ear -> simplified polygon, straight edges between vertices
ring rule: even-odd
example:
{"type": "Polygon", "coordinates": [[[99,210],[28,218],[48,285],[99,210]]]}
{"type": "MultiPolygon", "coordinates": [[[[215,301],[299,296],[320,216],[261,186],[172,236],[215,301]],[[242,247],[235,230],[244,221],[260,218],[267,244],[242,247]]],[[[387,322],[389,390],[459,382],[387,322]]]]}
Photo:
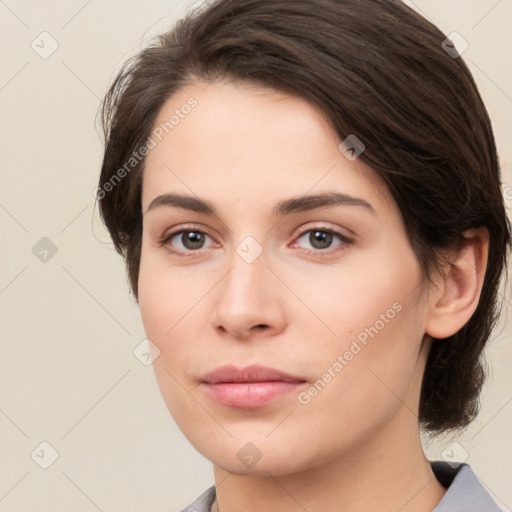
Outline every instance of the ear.
{"type": "Polygon", "coordinates": [[[478,305],[487,265],[489,246],[489,234],[487,228],[481,227],[468,230],[463,233],[464,238],[456,254],[443,271],[443,275],[439,279],[437,288],[430,298],[431,305],[426,327],[426,333],[434,338],[442,339],[451,336],[461,329],[469,320],[478,305]]]}

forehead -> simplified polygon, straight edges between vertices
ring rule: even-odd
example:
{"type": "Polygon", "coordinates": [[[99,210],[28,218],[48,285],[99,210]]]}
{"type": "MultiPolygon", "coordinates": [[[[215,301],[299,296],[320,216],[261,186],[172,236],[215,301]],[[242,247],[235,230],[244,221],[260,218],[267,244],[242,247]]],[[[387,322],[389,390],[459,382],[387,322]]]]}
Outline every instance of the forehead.
{"type": "Polygon", "coordinates": [[[197,82],[180,90],[162,106],[155,122],[151,136],[155,144],[146,157],[144,169],[142,202],[144,211],[154,197],[165,192],[181,192],[221,200],[228,191],[232,201],[247,202],[327,190],[363,194],[388,207],[392,201],[386,188],[376,172],[359,159],[350,162],[339,148],[341,140],[321,114],[310,104],[295,96],[245,83],[223,81],[211,83],[197,82]]]}

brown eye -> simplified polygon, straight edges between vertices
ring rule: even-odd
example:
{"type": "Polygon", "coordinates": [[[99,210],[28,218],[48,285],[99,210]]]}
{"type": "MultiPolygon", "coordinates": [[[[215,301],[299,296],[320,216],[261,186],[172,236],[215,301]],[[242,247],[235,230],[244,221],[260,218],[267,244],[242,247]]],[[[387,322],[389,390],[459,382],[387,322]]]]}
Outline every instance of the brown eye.
{"type": "Polygon", "coordinates": [[[195,252],[201,249],[211,246],[213,244],[207,245],[207,239],[212,240],[210,236],[201,230],[193,229],[183,229],[164,236],[160,243],[160,245],[169,247],[171,251],[177,254],[184,255],[187,253],[195,252]]]}
{"type": "Polygon", "coordinates": [[[322,252],[328,252],[325,250],[334,247],[343,246],[352,243],[352,240],[337,232],[332,230],[313,228],[305,231],[299,236],[297,240],[305,239],[310,245],[310,247],[304,247],[309,251],[313,252],[317,251],[322,252]],[[337,238],[340,242],[332,247],[332,245],[333,241],[337,238]]]}
{"type": "Polygon", "coordinates": [[[333,238],[333,234],[325,231],[312,230],[309,235],[308,242],[316,249],[323,249],[327,248],[331,245],[333,238]]]}
{"type": "Polygon", "coordinates": [[[196,231],[182,231],[181,234],[180,240],[184,247],[192,250],[201,248],[204,243],[205,237],[204,233],[196,231]]]}

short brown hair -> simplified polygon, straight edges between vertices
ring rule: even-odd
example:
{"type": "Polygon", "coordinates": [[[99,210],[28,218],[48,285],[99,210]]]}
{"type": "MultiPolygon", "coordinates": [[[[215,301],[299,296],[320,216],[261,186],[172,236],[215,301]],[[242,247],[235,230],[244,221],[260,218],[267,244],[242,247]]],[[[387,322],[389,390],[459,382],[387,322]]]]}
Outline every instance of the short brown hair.
{"type": "Polygon", "coordinates": [[[271,88],[294,95],[319,108],[341,140],[354,133],[366,146],[360,157],[383,178],[400,209],[412,247],[421,265],[423,277],[429,278],[440,263],[440,250],[457,244],[466,229],[486,225],[490,234],[490,251],[482,292],[476,311],[464,327],[449,339],[433,340],[423,380],[418,418],[425,429],[435,433],[467,426],[478,413],[478,397],[485,378],[481,354],[499,315],[499,285],[510,243],[510,228],[500,187],[500,169],[490,120],[471,74],[460,56],[448,53],[443,46],[446,36],[427,20],[397,0],[216,0],[178,21],[172,29],[124,64],[104,99],[101,112],[105,139],[105,150],[99,183],[100,212],[118,252],[125,257],[132,292],[136,299],[141,248],[142,222],[141,198],[144,157],[119,179],[119,170],[147,140],[162,105],[177,91],[198,79],[210,81],[226,78],[271,88]]]}

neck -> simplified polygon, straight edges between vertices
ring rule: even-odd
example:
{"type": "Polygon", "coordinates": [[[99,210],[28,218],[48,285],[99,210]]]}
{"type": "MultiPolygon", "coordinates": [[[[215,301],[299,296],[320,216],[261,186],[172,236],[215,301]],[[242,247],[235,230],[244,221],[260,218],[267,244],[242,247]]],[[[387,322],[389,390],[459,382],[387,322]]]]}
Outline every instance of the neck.
{"type": "Polygon", "coordinates": [[[390,433],[385,431],[378,434],[381,439],[376,443],[370,443],[317,468],[294,474],[277,477],[258,477],[230,473],[215,465],[214,470],[219,512],[272,512],[276,510],[292,512],[302,509],[312,512],[329,511],[360,512],[369,510],[411,512],[432,512],[447,490],[437,481],[423,452],[419,435],[402,439],[399,446],[394,439],[386,439],[390,433]]]}
{"type": "MultiPolygon", "coordinates": [[[[342,453],[335,454],[332,459],[317,467],[311,467],[304,471],[277,477],[271,475],[271,471],[265,476],[243,475],[231,473],[214,464],[214,472],[219,512],[273,512],[277,510],[284,512],[295,512],[302,509],[311,512],[359,512],[373,510],[384,512],[432,512],[447,490],[437,480],[423,451],[416,415],[422,372],[418,371],[410,394],[400,405],[395,415],[376,432],[362,440],[357,446],[353,444],[342,453]]],[[[422,350],[425,358],[428,351],[427,347],[422,350]]]]}

